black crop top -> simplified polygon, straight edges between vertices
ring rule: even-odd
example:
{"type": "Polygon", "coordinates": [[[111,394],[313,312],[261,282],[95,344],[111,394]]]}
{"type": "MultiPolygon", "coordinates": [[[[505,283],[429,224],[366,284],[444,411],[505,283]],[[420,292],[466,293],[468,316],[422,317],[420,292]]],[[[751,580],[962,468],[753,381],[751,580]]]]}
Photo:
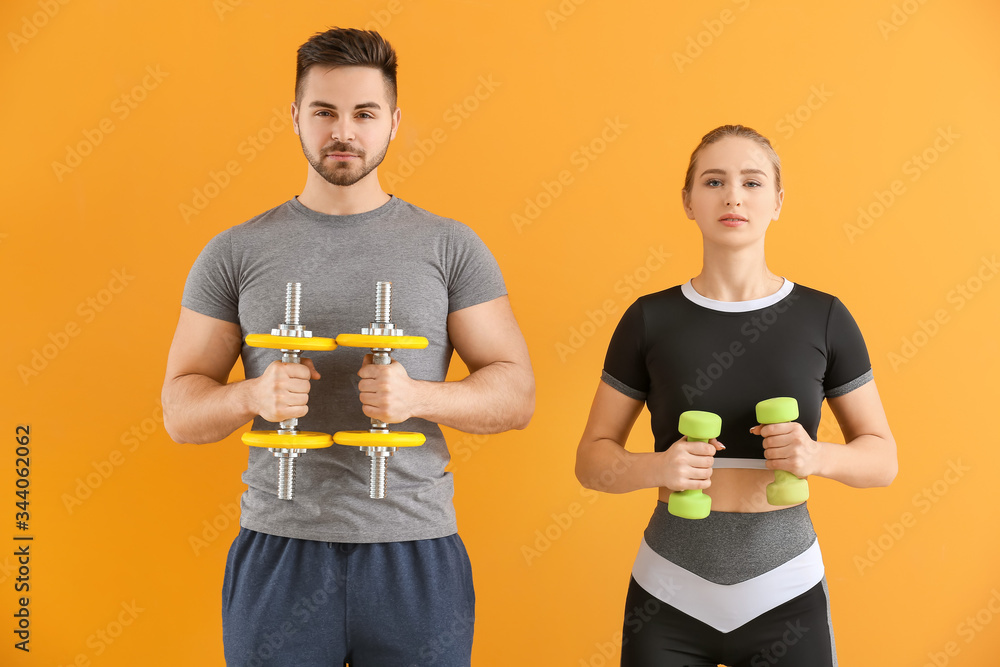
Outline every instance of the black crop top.
{"type": "Polygon", "coordinates": [[[716,467],[763,467],[762,439],[748,432],[756,423],[755,404],[763,399],[789,395],[799,401],[799,422],[815,440],[824,397],[842,396],[872,379],[871,364],[861,332],[847,309],[836,297],[786,281],[778,292],[762,299],[740,302],[718,302],[699,295],[689,283],[641,297],[625,312],[611,340],[604,365],[603,381],[627,396],[645,401],[650,413],[656,451],[664,451],[681,436],[677,430],[679,415],[688,409],[718,413],[724,421],[719,439],[727,448],[716,454],[716,467]]]}

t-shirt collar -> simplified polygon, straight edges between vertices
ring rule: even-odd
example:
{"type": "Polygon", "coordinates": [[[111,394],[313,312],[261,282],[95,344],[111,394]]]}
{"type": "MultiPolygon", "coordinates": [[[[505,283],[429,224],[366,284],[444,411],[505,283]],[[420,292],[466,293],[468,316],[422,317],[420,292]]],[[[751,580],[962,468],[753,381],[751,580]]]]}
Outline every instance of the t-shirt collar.
{"type": "Polygon", "coordinates": [[[690,280],[681,286],[682,293],[689,301],[706,308],[722,312],[747,312],[769,307],[777,303],[789,295],[794,286],[793,282],[783,277],[783,283],[780,289],[773,294],[758,299],[729,302],[710,299],[698,293],[693,287],[690,280]]]}

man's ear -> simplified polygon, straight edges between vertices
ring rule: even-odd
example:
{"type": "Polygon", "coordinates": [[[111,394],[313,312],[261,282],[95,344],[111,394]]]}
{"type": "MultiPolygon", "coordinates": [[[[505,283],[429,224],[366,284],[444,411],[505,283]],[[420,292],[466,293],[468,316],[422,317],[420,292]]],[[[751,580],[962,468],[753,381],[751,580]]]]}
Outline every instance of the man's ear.
{"type": "Polygon", "coordinates": [[[390,140],[394,139],[396,135],[398,130],[401,117],[401,109],[397,106],[394,111],[392,115],[392,125],[390,135],[390,140]]]}

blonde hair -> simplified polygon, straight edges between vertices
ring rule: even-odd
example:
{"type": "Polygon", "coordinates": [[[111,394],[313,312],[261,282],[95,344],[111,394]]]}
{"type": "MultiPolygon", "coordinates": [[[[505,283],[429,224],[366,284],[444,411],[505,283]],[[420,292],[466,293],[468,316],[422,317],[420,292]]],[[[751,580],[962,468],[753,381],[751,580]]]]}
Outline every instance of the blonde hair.
{"type": "Polygon", "coordinates": [[[700,152],[706,147],[724,138],[733,137],[748,139],[753,141],[763,148],[767,154],[774,170],[775,180],[775,192],[781,192],[781,168],[780,159],[768,139],[753,129],[742,125],[723,125],[712,130],[706,134],[691,155],[689,164],[686,174],[683,192],[689,196],[693,185],[696,160],[700,152]]]}

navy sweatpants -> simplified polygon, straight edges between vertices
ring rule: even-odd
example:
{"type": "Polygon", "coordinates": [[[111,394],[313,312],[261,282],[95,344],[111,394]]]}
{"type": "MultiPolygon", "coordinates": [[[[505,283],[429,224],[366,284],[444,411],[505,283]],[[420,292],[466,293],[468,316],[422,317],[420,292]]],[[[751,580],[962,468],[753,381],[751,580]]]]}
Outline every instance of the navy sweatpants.
{"type": "Polygon", "coordinates": [[[470,663],[475,605],[471,568],[466,550],[457,534],[437,539],[402,542],[366,544],[329,543],[280,537],[242,528],[229,551],[222,593],[223,635],[226,662],[229,667],[293,666],[298,667],[469,667],[470,663]]]}

